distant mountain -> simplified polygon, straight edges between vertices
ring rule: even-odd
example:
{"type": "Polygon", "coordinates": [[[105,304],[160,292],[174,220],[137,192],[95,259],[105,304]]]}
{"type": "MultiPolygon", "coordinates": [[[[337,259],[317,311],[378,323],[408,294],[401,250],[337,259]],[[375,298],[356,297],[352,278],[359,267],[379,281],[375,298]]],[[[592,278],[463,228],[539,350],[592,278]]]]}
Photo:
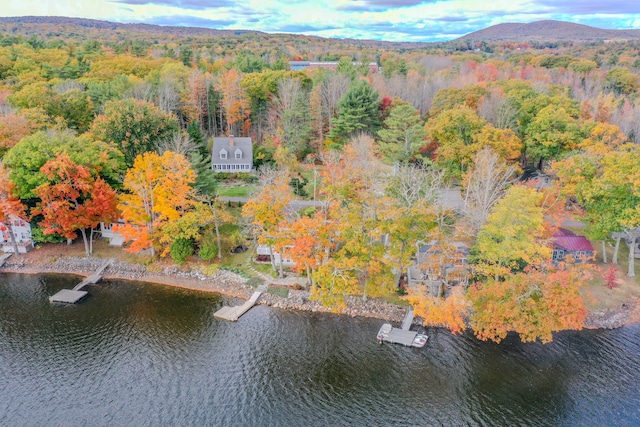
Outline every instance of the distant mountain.
{"type": "Polygon", "coordinates": [[[310,44],[317,43],[326,45],[327,43],[359,47],[397,49],[421,49],[433,44],[431,43],[405,42],[394,42],[374,40],[344,39],[334,39],[294,34],[275,34],[249,30],[223,30],[210,28],[179,26],[166,26],[138,23],[119,23],[90,19],[52,16],[23,16],[21,17],[0,17],[0,32],[16,35],[28,36],[35,35],[48,38],[54,37],[82,39],[120,40],[125,34],[130,37],[139,38],[163,43],[171,41],[195,39],[203,39],[216,37],[243,36],[285,41],[295,40],[304,44],[310,44]]]}
{"type": "Polygon", "coordinates": [[[517,42],[536,41],[557,41],[568,40],[580,42],[608,40],[625,40],[640,39],[640,29],[629,29],[621,30],[603,29],[575,23],[551,20],[545,20],[529,23],[505,23],[492,26],[466,35],[456,40],[468,40],[494,42],[499,41],[517,42]]]}

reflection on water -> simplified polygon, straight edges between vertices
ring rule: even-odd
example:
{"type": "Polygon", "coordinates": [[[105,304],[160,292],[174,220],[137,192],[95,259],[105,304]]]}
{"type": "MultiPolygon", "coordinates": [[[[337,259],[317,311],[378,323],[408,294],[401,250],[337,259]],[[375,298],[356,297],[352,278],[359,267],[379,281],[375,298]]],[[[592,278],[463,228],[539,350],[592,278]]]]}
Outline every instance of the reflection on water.
{"type": "Polygon", "coordinates": [[[50,305],[47,297],[76,283],[68,276],[0,275],[0,426],[62,425],[160,426],[205,425],[246,426],[532,425],[640,425],[640,327],[634,326],[612,331],[587,331],[560,333],[551,345],[522,344],[513,336],[500,345],[481,342],[469,335],[455,336],[438,329],[428,331],[431,337],[425,349],[376,344],[375,336],[381,321],[311,313],[290,312],[257,306],[234,324],[212,318],[224,301],[220,296],[142,283],[110,282],[88,287],[91,296],[78,306],[50,305]]]}

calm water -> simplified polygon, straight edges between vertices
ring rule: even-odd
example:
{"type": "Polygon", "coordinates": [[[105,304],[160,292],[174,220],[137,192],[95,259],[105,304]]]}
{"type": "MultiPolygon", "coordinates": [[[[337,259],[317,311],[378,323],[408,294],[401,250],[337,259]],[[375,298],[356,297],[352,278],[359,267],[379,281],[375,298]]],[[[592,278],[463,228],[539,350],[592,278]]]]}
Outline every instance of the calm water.
{"type": "Polygon", "coordinates": [[[89,288],[91,297],[77,306],[50,305],[47,297],[64,287],[72,286],[68,276],[39,276],[0,275],[0,426],[369,426],[481,425],[485,426],[640,425],[640,327],[634,326],[612,331],[588,331],[559,334],[551,345],[521,344],[514,338],[500,345],[480,342],[469,336],[455,336],[436,329],[428,331],[431,337],[425,349],[376,344],[375,337],[381,321],[327,315],[290,312],[257,306],[234,324],[212,318],[224,299],[212,295],[141,283],[109,282],[89,288]]]}

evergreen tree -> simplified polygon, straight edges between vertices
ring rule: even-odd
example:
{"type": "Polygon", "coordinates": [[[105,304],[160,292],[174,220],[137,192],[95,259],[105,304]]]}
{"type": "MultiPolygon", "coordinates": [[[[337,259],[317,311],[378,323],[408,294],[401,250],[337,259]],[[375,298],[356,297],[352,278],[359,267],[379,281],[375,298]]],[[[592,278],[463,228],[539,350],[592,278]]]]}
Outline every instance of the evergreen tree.
{"type": "Polygon", "coordinates": [[[331,121],[332,127],[329,138],[334,141],[340,143],[358,133],[374,134],[380,127],[379,104],[378,94],[372,86],[365,81],[361,80],[354,83],[350,88],[338,102],[339,116],[331,121]]]}

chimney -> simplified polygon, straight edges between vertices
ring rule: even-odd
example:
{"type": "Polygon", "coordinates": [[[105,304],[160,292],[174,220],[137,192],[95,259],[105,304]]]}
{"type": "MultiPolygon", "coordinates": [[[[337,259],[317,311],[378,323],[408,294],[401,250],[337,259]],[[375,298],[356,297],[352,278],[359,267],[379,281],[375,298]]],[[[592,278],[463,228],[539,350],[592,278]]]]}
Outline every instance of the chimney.
{"type": "Polygon", "coordinates": [[[232,147],[234,146],[234,137],[233,135],[229,135],[229,146],[232,147]]]}

